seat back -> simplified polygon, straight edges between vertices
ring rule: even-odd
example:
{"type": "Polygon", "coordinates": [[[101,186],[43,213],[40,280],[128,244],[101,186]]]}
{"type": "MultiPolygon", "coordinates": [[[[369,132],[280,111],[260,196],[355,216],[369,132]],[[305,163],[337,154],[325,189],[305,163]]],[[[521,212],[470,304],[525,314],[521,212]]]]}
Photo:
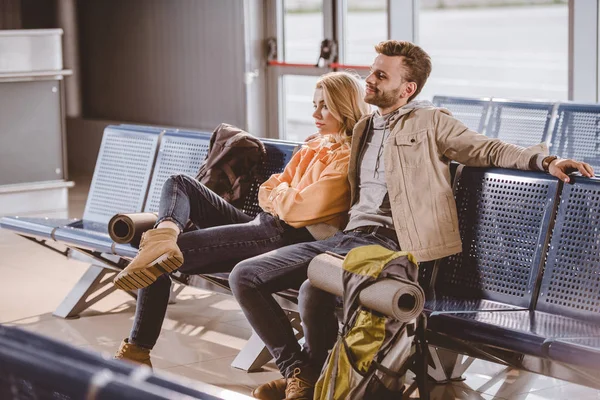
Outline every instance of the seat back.
{"type": "Polygon", "coordinates": [[[462,122],[470,129],[479,133],[484,133],[484,128],[490,105],[490,98],[472,98],[445,96],[435,96],[433,99],[433,104],[439,107],[445,108],[451,111],[454,117],[462,122]]]}
{"type": "Polygon", "coordinates": [[[246,198],[242,209],[247,215],[254,216],[262,211],[258,203],[258,190],[261,184],[269,178],[272,174],[281,173],[287,164],[291,159],[294,151],[300,143],[291,142],[266,139],[261,139],[267,152],[266,160],[259,169],[258,177],[251,187],[250,192],[246,198]]]}
{"type": "Polygon", "coordinates": [[[465,167],[457,177],[454,186],[463,252],[440,261],[436,283],[437,293],[458,298],[483,299],[501,302],[522,307],[530,307],[542,264],[544,251],[547,245],[550,222],[554,211],[559,187],[558,180],[546,174],[503,169],[485,169],[465,167]]]}
{"type": "Polygon", "coordinates": [[[548,131],[554,107],[554,103],[540,102],[519,102],[500,99],[493,99],[491,103],[490,118],[485,134],[490,137],[497,138],[509,143],[527,147],[538,144],[547,140],[549,136],[548,131]]]}
{"type": "Polygon", "coordinates": [[[557,117],[551,140],[550,152],[564,158],[571,158],[586,162],[592,165],[595,169],[596,175],[600,175],[600,104],[579,104],[570,103],[558,105],[557,117]]]}
{"type": "MultiPolygon", "coordinates": [[[[131,364],[105,357],[100,354],[78,348],[65,343],[14,327],[0,326],[0,399],[73,399],[96,398],[125,399],[163,399],[183,398],[213,400],[218,400],[231,394],[212,386],[197,381],[193,382],[183,379],[171,380],[165,373],[158,376],[150,373],[141,380],[135,378],[136,367],[131,364]],[[99,377],[103,377],[101,386],[94,384],[99,377]]],[[[248,397],[240,395],[239,399],[248,397]]]]}
{"type": "Polygon", "coordinates": [[[159,128],[146,127],[116,126],[111,125],[105,128],[103,137],[92,180],[84,212],[83,219],[87,221],[102,223],[107,223],[113,215],[119,212],[138,212],[142,209],[149,183],[160,135],[163,130],[159,128]]]}
{"type": "MultiPolygon", "coordinates": [[[[149,212],[157,212],[159,206],[162,187],[167,178],[172,175],[184,173],[193,176],[197,174],[208,153],[211,134],[207,132],[181,131],[171,131],[164,134],[161,143],[153,173],[149,192],[144,211],[149,212]]],[[[259,168],[258,177],[251,187],[250,192],[246,198],[242,211],[251,216],[257,215],[261,210],[258,204],[258,188],[272,174],[282,172],[285,166],[290,160],[298,143],[265,139],[261,139],[266,148],[267,154],[265,161],[259,168]]]]}
{"type": "Polygon", "coordinates": [[[560,198],[560,204],[556,217],[536,308],[540,311],[600,322],[600,179],[594,178],[573,177],[574,183],[564,185],[560,198]]]}
{"type": "Polygon", "coordinates": [[[207,132],[183,131],[167,131],[162,137],[155,166],[153,172],[149,191],[144,209],[145,212],[157,212],[159,207],[162,188],[164,183],[171,175],[178,174],[187,174],[195,177],[200,169],[201,164],[205,161],[209,148],[211,134],[207,132]]]}

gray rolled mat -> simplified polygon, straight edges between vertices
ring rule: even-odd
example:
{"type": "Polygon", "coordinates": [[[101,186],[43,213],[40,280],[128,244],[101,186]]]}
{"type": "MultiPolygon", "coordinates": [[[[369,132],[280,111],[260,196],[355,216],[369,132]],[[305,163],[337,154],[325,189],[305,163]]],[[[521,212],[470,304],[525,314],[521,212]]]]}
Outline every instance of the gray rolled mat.
{"type": "MultiPolygon", "coordinates": [[[[425,299],[424,292],[418,284],[408,281],[401,281],[390,279],[383,279],[365,288],[358,297],[361,305],[403,322],[409,322],[416,318],[423,310],[425,299]]],[[[308,277],[312,285],[320,289],[339,296],[343,295],[342,267],[343,259],[329,254],[321,254],[313,259],[308,268],[308,277]]]]}
{"type": "Polygon", "coordinates": [[[126,243],[139,244],[142,233],[153,228],[158,218],[157,213],[131,213],[127,214],[117,214],[110,219],[108,226],[108,231],[111,239],[117,243],[124,244],[126,243]]]}

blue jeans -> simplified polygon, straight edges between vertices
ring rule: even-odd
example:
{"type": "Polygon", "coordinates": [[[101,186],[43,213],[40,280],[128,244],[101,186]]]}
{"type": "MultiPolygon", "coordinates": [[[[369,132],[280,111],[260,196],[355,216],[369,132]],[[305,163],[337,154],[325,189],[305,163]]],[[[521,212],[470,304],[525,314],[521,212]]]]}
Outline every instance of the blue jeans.
{"type": "MultiPolygon", "coordinates": [[[[306,228],[296,229],[268,213],[260,213],[254,219],[232,206],[206,187],[191,177],[183,175],[169,177],[163,186],[160,203],[158,223],[168,220],[174,222],[183,230],[189,220],[196,227],[181,234],[178,239],[178,245],[184,256],[184,262],[178,271],[187,275],[223,272],[228,272],[240,261],[292,244],[314,240],[306,228]]],[[[158,339],[169,300],[171,281],[169,275],[164,275],[151,285],[138,291],[138,295],[135,319],[129,338],[130,342],[146,348],[152,348],[158,339]]]]}
{"type": "Polygon", "coordinates": [[[229,277],[230,286],[243,311],[254,330],[263,341],[273,356],[280,371],[286,377],[291,377],[295,368],[309,368],[319,372],[330,350],[336,340],[338,325],[335,313],[336,300],[335,296],[315,288],[306,282],[308,265],[314,257],[327,251],[345,255],[352,249],[361,246],[378,244],[395,251],[400,250],[398,244],[386,237],[371,233],[351,232],[340,232],[326,240],[295,244],[242,261],[236,265],[229,277]],[[290,323],[282,309],[274,299],[272,294],[291,287],[301,287],[299,299],[299,309],[304,331],[305,340],[304,349],[299,346],[290,323]]]}

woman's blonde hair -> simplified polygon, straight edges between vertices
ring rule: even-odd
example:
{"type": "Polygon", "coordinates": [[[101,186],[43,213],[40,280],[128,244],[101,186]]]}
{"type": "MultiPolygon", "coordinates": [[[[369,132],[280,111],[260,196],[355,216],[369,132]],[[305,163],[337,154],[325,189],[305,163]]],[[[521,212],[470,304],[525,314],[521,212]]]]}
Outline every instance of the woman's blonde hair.
{"type": "Polygon", "coordinates": [[[325,104],[330,112],[341,124],[340,133],[351,136],[355,125],[361,117],[371,112],[370,108],[364,100],[364,89],[357,75],[346,72],[331,72],[321,76],[317,82],[316,89],[323,89],[323,97],[325,104]]]}

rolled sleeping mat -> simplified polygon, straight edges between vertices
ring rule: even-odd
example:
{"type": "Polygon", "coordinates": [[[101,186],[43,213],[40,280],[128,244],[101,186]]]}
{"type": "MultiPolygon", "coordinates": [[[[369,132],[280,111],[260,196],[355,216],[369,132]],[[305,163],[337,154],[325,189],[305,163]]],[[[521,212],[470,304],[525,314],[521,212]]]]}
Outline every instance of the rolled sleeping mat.
{"type": "MultiPolygon", "coordinates": [[[[386,279],[378,281],[363,289],[359,296],[359,302],[363,306],[403,322],[407,323],[418,317],[423,310],[425,301],[425,296],[421,287],[416,283],[404,280],[386,279]]],[[[329,254],[321,254],[314,258],[308,266],[308,278],[313,286],[338,296],[343,296],[343,259],[329,254]]]]}
{"type": "Polygon", "coordinates": [[[141,239],[142,233],[153,228],[158,218],[157,213],[131,213],[127,214],[117,214],[110,219],[108,226],[108,231],[110,236],[113,241],[120,244],[131,243],[135,245],[139,245],[141,239]]]}

